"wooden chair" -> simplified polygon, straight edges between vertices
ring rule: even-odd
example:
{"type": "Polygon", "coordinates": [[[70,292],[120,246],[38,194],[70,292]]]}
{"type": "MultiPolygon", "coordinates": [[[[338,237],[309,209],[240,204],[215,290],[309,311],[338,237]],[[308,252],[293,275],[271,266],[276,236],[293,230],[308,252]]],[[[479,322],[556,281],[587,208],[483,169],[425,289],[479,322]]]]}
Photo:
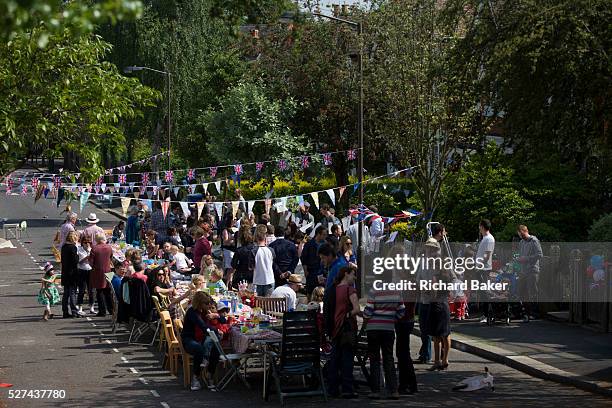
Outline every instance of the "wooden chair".
{"type": "Polygon", "coordinates": [[[182,341],[181,335],[183,327],[183,323],[181,319],[174,319],[174,323],[175,331],[178,342],[179,348],[181,353],[183,370],[183,384],[186,389],[190,387],[191,374],[192,370],[193,358],[190,354],[186,352],[183,346],[182,341]]]}
{"type": "Polygon", "coordinates": [[[176,308],[176,317],[179,319],[183,319],[189,306],[190,300],[186,298],[186,299],[181,300],[178,304],[176,308]]]}
{"type": "Polygon", "coordinates": [[[261,308],[264,313],[278,317],[282,317],[287,310],[287,301],[285,297],[274,298],[272,297],[256,297],[256,307],[261,308]]]}
{"type": "MultiPolygon", "coordinates": [[[[166,354],[169,362],[169,370],[171,374],[177,376],[178,368],[178,361],[181,356],[180,344],[175,334],[172,320],[168,311],[162,311],[160,315],[162,322],[163,329],[166,340],[167,348],[166,354]]],[[[165,357],[164,361],[167,359],[165,357]]]]}
{"type": "MultiPolygon", "coordinates": [[[[159,316],[161,316],[161,312],[167,310],[167,308],[161,306],[160,300],[158,296],[151,296],[152,300],[153,303],[159,316]]],[[[160,330],[159,333],[159,346],[158,350],[161,351],[165,349],[165,339],[164,330],[160,330]]],[[[165,359],[164,361],[164,367],[165,365],[165,359]]]]}
{"type": "MultiPolygon", "coordinates": [[[[286,312],[283,317],[283,330],[280,356],[272,355],[273,361],[271,365],[272,373],[282,407],[286,397],[322,395],[327,402],[327,394],[325,389],[320,361],[320,340],[315,311],[299,312],[286,312]],[[299,376],[304,379],[307,375],[317,382],[316,388],[305,386],[301,388],[283,388],[281,383],[284,378],[299,376]]],[[[268,399],[270,381],[265,389],[265,399],[268,399]]]]}

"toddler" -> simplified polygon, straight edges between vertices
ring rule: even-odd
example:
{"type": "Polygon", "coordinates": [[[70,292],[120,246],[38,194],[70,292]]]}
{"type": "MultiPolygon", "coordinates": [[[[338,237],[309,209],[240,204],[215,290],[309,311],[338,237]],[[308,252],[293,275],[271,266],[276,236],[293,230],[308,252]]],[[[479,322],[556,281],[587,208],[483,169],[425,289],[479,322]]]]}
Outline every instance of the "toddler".
{"type": "Polygon", "coordinates": [[[52,305],[56,305],[60,303],[60,298],[58,290],[55,283],[56,278],[54,268],[51,263],[47,262],[44,268],[44,275],[41,284],[41,288],[39,291],[37,301],[46,307],[43,316],[43,321],[48,321],[48,319],[53,318],[53,314],[50,313],[52,305]]]}

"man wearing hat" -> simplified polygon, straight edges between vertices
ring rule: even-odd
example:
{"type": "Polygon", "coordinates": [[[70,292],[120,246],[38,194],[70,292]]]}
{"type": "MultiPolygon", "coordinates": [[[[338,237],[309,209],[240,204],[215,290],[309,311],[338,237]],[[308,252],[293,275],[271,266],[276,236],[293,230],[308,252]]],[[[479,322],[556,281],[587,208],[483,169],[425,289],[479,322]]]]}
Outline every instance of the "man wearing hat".
{"type": "Polygon", "coordinates": [[[92,244],[92,248],[97,245],[96,240],[96,236],[101,234],[102,235],[106,235],[103,229],[96,224],[100,221],[95,213],[90,213],[85,221],[90,225],[84,229],[83,234],[88,237],[89,237],[92,244]]]}
{"type": "MultiPolygon", "coordinates": [[[[310,206],[309,202],[305,201],[302,206],[301,204],[297,213],[293,216],[293,220],[299,229],[300,228],[304,227],[310,224],[314,225],[314,216],[309,212],[310,206]]],[[[302,231],[306,233],[308,231],[302,231]]]]}
{"type": "Polygon", "coordinates": [[[285,297],[287,302],[287,311],[291,311],[295,310],[297,303],[297,297],[296,293],[303,287],[302,280],[301,276],[296,274],[291,274],[287,280],[287,284],[278,287],[272,292],[271,297],[277,297],[275,298],[285,297]]]}

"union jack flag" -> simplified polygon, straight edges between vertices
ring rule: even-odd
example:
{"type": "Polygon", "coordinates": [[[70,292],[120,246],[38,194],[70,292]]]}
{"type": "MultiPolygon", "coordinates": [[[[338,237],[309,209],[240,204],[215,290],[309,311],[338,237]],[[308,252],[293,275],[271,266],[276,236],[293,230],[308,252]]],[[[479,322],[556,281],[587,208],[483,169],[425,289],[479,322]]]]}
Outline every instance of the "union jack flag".
{"type": "Polygon", "coordinates": [[[100,185],[96,184],[95,186],[95,190],[96,194],[99,194],[100,192],[100,185]]]}
{"type": "Polygon", "coordinates": [[[215,176],[216,178],[217,172],[217,167],[211,167],[210,170],[210,176],[214,178],[215,176]]]}
{"type": "Polygon", "coordinates": [[[196,185],[194,184],[190,184],[189,186],[189,190],[192,195],[195,191],[196,185]]]}
{"type": "Polygon", "coordinates": [[[331,153],[326,153],[322,155],[324,156],[323,157],[324,163],[326,166],[330,166],[332,163],[332,157],[331,153]]]}
{"type": "Polygon", "coordinates": [[[55,176],[54,179],[54,187],[59,190],[60,187],[61,189],[62,184],[61,177],[59,176],[55,176]]]}
{"type": "Polygon", "coordinates": [[[27,195],[27,186],[28,185],[24,184],[23,183],[21,191],[21,195],[23,196],[27,195]]]}
{"type": "Polygon", "coordinates": [[[127,178],[126,174],[119,174],[118,176],[118,180],[120,184],[125,184],[127,182],[127,178]]]}
{"type": "Polygon", "coordinates": [[[189,169],[187,173],[187,179],[190,181],[195,179],[196,173],[195,169],[189,169]]]}
{"type": "Polygon", "coordinates": [[[279,169],[282,171],[284,171],[288,169],[288,165],[286,161],[287,160],[279,160],[278,165],[279,169]]]}
{"type": "Polygon", "coordinates": [[[264,166],[264,162],[257,162],[256,165],[256,170],[257,172],[261,172],[262,171],[264,166]]]}
{"type": "Polygon", "coordinates": [[[171,171],[166,171],[164,172],[165,176],[165,181],[169,183],[172,183],[174,178],[173,171],[169,170],[171,171]]]}
{"type": "Polygon", "coordinates": [[[37,189],[39,183],[39,179],[37,178],[32,178],[31,181],[31,185],[33,189],[37,189]]]}
{"type": "Polygon", "coordinates": [[[309,158],[308,156],[303,156],[301,159],[301,165],[303,169],[304,169],[308,168],[310,163],[309,158]]]}
{"type": "Polygon", "coordinates": [[[354,150],[350,150],[347,152],[347,156],[348,160],[355,160],[356,158],[356,151],[354,150]]]}
{"type": "Polygon", "coordinates": [[[242,164],[238,164],[234,165],[234,171],[236,175],[241,175],[243,172],[243,168],[242,164]]]}
{"type": "Polygon", "coordinates": [[[101,176],[96,180],[96,184],[99,185],[103,182],[103,176],[101,176]]]}
{"type": "Polygon", "coordinates": [[[141,178],[142,184],[143,186],[147,186],[149,183],[149,173],[142,173],[141,178]]]}

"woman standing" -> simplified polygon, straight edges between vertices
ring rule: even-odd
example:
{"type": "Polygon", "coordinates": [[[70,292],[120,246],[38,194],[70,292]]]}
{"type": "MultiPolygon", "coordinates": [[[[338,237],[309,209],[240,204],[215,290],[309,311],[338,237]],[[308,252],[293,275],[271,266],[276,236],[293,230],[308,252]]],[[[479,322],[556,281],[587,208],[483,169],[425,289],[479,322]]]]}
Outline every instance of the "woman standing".
{"type": "Polygon", "coordinates": [[[92,267],[90,275],[90,287],[96,290],[96,296],[98,304],[98,310],[97,317],[104,317],[107,311],[112,315],[112,301],[110,285],[106,277],[107,273],[111,272],[112,248],[106,241],[106,237],[102,234],[98,234],[95,238],[97,244],[91,250],[89,258],[89,262],[92,267]]]}
{"type": "Polygon", "coordinates": [[[352,398],[356,397],[353,386],[354,342],[357,332],[357,325],[356,316],[361,314],[356,290],[354,286],[356,279],[356,268],[345,266],[340,269],[334,281],[333,287],[325,293],[324,304],[324,316],[327,336],[331,339],[332,347],[331,359],[328,366],[328,391],[331,396],[340,396],[340,384],[342,387],[342,394],[344,398],[352,398]]]}
{"type": "Polygon", "coordinates": [[[135,241],[140,241],[140,230],[141,226],[140,223],[141,219],[140,214],[144,219],[144,211],[140,210],[140,212],[135,206],[131,212],[127,220],[125,235],[126,241],[127,244],[131,244],[135,241]]]}
{"type": "Polygon", "coordinates": [[[353,251],[353,244],[351,238],[347,235],[345,235],[340,238],[339,244],[340,248],[340,252],[339,256],[343,256],[349,264],[357,266],[356,256],[353,251]]]}
{"type": "Polygon", "coordinates": [[[75,294],[79,276],[78,269],[78,259],[76,243],[78,239],[77,233],[74,231],[70,231],[67,236],[64,244],[61,248],[61,280],[64,290],[62,300],[62,310],[64,318],[70,318],[79,317],[78,310],[75,304],[75,294]]]}
{"type": "Polygon", "coordinates": [[[90,238],[87,236],[83,235],[80,240],[80,244],[77,248],[78,260],[78,289],[77,304],[80,316],[84,314],[82,307],[84,299],[85,290],[87,289],[90,310],[90,314],[96,314],[93,304],[94,302],[94,292],[89,283],[90,275],[92,268],[88,261],[92,246],[90,238]]]}

